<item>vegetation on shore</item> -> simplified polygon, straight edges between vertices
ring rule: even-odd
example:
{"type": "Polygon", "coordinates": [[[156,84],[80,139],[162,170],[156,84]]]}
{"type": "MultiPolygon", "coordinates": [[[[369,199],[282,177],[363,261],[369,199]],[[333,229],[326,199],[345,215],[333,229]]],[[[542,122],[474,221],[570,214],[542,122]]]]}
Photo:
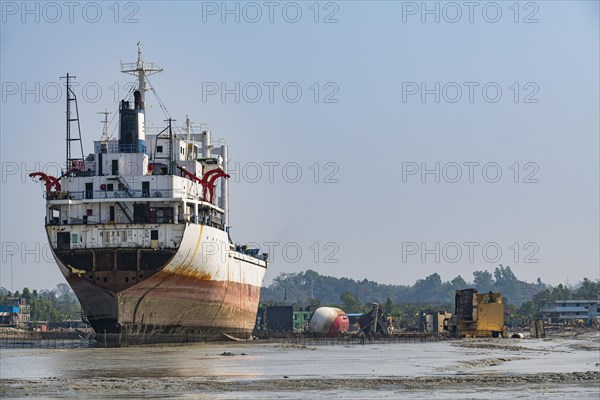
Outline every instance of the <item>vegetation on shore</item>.
{"type": "MultiPolygon", "coordinates": [[[[468,282],[459,275],[450,281],[442,282],[440,275],[435,273],[417,281],[414,285],[397,285],[381,284],[365,279],[361,281],[322,275],[313,270],[296,273],[283,273],[274,279],[272,284],[262,289],[261,296],[261,305],[292,305],[298,308],[323,305],[338,306],[350,313],[364,312],[370,309],[372,301],[384,304],[386,311],[396,317],[408,322],[414,319],[419,310],[444,310],[453,311],[455,290],[475,287],[480,292],[494,291],[502,293],[508,320],[513,319],[533,320],[542,316],[540,310],[544,301],[574,299],[595,299],[600,289],[600,281],[595,281],[585,278],[576,289],[572,289],[563,284],[553,287],[544,283],[538,278],[536,283],[529,283],[518,279],[509,267],[500,266],[491,273],[487,271],[474,271],[472,282],[468,282]]],[[[62,321],[81,318],[81,306],[68,284],[60,283],[52,290],[31,290],[26,287],[20,292],[11,293],[4,288],[0,288],[0,304],[7,304],[9,298],[22,296],[30,305],[32,321],[62,322],[62,321]]]]}
{"type": "Polygon", "coordinates": [[[3,288],[0,291],[0,304],[7,304],[11,298],[22,298],[26,300],[30,306],[30,321],[61,322],[67,320],[77,320],[81,319],[81,308],[78,300],[69,286],[64,283],[59,283],[54,290],[31,290],[26,287],[21,291],[16,291],[13,293],[3,288]]]}
{"type": "Polygon", "coordinates": [[[300,308],[309,305],[324,305],[339,306],[347,312],[362,312],[370,309],[370,303],[375,302],[384,304],[387,312],[401,319],[413,320],[419,310],[444,310],[453,311],[455,291],[461,289],[474,288],[481,292],[493,291],[502,293],[508,320],[513,319],[533,320],[542,317],[541,308],[544,301],[553,300],[582,299],[595,299],[600,289],[600,281],[593,281],[585,277],[577,289],[572,289],[563,284],[553,287],[542,282],[539,277],[535,283],[529,283],[518,279],[509,267],[500,266],[491,273],[487,271],[474,271],[472,282],[468,282],[460,275],[447,282],[442,282],[440,275],[435,273],[417,281],[413,286],[380,284],[366,279],[361,281],[322,275],[312,270],[296,273],[283,273],[274,279],[272,284],[261,291],[261,303],[269,305],[293,305],[300,308]]]}

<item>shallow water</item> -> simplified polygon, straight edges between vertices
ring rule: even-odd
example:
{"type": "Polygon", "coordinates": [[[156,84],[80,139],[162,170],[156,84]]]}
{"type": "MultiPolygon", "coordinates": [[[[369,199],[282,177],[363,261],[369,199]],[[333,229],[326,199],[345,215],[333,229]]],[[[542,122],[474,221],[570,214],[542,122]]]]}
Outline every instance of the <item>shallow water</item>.
{"type": "Polygon", "coordinates": [[[110,349],[2,350],[0,363],[1,397],[20,398],[70,397],[75,398],[242,398],[397,398],[401,395],[413,398],[482,398],[529,398],[543,395],[555,398],[599,398],[598,381],[576,382],[546,382],[542,380],[512,385],[499,384],[494,387],[493,379],[499,377],[517,377],[528,374],[597,371],[600,354],[597,341],[557,339],[553,340],[500,340],[491,341],[466,341],[364,345],[344,345],[305,347],[283,344],[241,344],[199,345],[176,347],[139,347],[110,349]],[[426,388],[409,387],[404,384],[372,383],[376,380],[401,377],[434,379],[426,388]],[[480,377],[487,387],[479,388],[474,384],[435,384],[436,379],[464,377],[480,377]],[[233,356],[222,356],[223,352],[231,352],[233,356]]]}

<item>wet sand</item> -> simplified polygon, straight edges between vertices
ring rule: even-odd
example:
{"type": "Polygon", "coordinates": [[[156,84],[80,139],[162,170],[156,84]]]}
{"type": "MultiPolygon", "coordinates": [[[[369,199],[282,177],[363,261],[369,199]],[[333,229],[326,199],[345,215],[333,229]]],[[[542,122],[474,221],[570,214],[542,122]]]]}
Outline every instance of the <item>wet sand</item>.
{"type": "Polygon", "coordinates": [[[284,344],[229,344],[142,348],[42,350],[2,350],[0,364],[0,397],[5,398],[256,398],[396,398],[400,397],[457,399],[468,398],[529,398],[533,397],[595,399],[600,398],[600,335],[593,333],[576,339],[570,338],[514,340],[510,339],[479,339],[442,342],[324,346],[308,347],[284,344]]]}

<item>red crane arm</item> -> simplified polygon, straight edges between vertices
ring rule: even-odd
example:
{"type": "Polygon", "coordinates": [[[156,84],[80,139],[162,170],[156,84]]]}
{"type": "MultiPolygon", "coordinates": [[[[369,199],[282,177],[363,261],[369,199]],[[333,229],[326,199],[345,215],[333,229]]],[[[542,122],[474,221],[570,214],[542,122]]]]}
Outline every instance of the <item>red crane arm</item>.
{"type": "Polygon", "coordinates": [[[177,167],[182,173],[185,176],[189,179],[193,181],[202,184],[204,187],[204,182],[195,175],[188,171],[184,168],[178,165],[177,166],[177,167]]]}
{"type": "Polygon", "coordinates": [[[223,172],[223,170],[219,168],[215,169],[214,169],[207,172],[203,175],[202,180],[204,183],[208,184],[208,182],[210,178],[210,176],[216,174],[220,172],[223,172]]]}
{"type": "Polygon", "coordinates": [[[45,184],[46,192],[49,192],[54,187],[56,191],[61,191],[61,185],[58,179],[52,176],[50,176],[42,172],[34,172],[28,175],[32,178],[39,178],[39,180],[45,184]]]}
{"type": "Polygon", "coordinates": [[[211,200],[212,198],[212,190],[210,185],[209,182],[211,176],[220,172],[223,172],[222,169],[218,168],[206,172],[203,176],[202,178],[203,184],[203,201],[206,201],[206,194],[207,190],[209,191],[211,195],[211,200]]]}
{"type": "Polygon", "coordinates": [[[208,184],[208,188],[210,195],[210,200],[211,204],[213,202],[215,183],[216,179],[223,177],[227,179],[231,176],[222,170],[218,168],[218,172],[209,177],[208,184]]]}
{"type": "Polygon", "coordinates": [[[203,188],[203,201],[206,201],[206,195],[208,190],[209,196],[211,204],[213,202],[214,194],[214,188],[216,179],[222,177],[229,178],[230,176],[221,169],[219,168],[211,170],[205,173],[201,179],[184,168],[178,165],[177,164],[177,168],[181,171],[184,176],[193,181],[201,184],[203,188]]]}

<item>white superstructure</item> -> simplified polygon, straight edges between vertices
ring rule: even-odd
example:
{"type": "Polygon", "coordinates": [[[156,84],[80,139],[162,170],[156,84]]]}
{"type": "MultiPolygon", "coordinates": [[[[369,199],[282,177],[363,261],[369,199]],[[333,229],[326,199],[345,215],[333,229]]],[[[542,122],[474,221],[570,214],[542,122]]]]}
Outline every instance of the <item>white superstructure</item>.
{"type": "MultiPolygon", "coordinates": [[[[147,131],[145,113],[146,75],[163,70],[153,64],[144,63],[138,43],[138,62],[122,65],[122,71],[139,77],[137,89],[119,105],[119,138],[108,139],[106,111],[102,138],[94,143],[94,151],[84,159],[73,158],[70,147],[72,136],[67,128],[67,172],[56,178],[40,173],[30,174],[46,182],[46,230],[58,265],[78,296],[89,319],[96,330],[133,333],[152,329],[162,332],[178,330],[199,332],[206,328],[223,329],[223,333],[236,333],[234,327],[246,333],[252,330],[262,283],[266,268],[267,255],[231,242],[228,225],[227,145],[214,146],[209,129],[202,129],[196,134],[187,115],[183,130],[176,129],[171,118],[166,119],[166,127],[153,135],[147,131]]],[[[67,127],[73,119],[67,98],[67,127]]]]}

